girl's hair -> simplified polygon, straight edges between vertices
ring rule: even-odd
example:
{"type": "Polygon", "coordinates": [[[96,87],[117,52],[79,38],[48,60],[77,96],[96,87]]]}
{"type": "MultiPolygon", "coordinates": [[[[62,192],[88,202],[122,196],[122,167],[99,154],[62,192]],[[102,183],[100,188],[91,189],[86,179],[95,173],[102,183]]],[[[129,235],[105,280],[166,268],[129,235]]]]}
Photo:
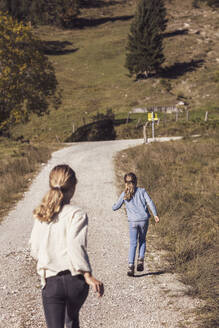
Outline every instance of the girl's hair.
{"type": "Polygon", "coordinates": [[[49,177],[49,181],[50,189],[47,193],[42,200],[41,204],[34,210],[34,216],[41,221],[49,223],[54,219],[55,215],[61,211],[62,207],[65,203],[70,201],[65,197],[67,192],[71,189],[75,187],[77,181],[75,173],[68,165],[62,164],[64,165],[59,165],[54,167],[51,171],[49,177]]]}
{"type": "Polygon", "coordinates": [[[135,192],[137,184],[137,178],[135,174],[131,172],[126,174],[125,174],[124,178],[125,186],[125,194],[124,199],[128,201],[130,201],[132,198],[135,192]]]}

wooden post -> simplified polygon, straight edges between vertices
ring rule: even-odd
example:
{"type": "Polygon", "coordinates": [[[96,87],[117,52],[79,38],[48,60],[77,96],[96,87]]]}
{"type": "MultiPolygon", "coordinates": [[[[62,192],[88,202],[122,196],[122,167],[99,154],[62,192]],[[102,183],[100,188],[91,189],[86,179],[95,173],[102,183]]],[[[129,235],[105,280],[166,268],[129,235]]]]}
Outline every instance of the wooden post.
{"type": "Polygon", "coordinates": [[[178,109],[175,114],[176,114],[176,123],[178,120],[178,109]]]}
{"type": "Polygon", "coordinates": [[[138,128],[141,121],[141,119],[139,118],[136,124],[136,128],[138,128]]]}
{"type": "Polygon", "coordinates": [[[164,114],[164,118],[163,123],[164,121],[164,127],[166,127],[166,120],[167,116],[166,118],[167,114],[165,110],[164,114]]]}
{"type": "Polygon", "coordinates": [[[148,144],[147,131],[147,126],[149,123],[149,121],[147,121],[143,127],[143,136],[145,145],[147,142],[148,144]]]}
{"type": "Polygon", "coordinates": [[[208,121],[208,111],[206,111],[205,116],[205,122],[208,121]]]}
{"type": "Polygon", "coordinates": [[[72,133],[76,132],[75,131],[75,125],[73,121],[72,126],[72,133]]]}
{"type": "Polygon", "coordinates": [[[129,120],[130,112],[128,112],[127,121],[126,119],[126,124],[128,124],[129,120]]]}
{"type": "Polygon", "coordinates": [[[189,121],[189,110],[187,110],[186,113],[186,121],[189,121]]]}
{"type": "Polygon", "coordinates": [[[155,126],[154,115],[154,111],[152,114],[152,138],[154,142],[155,136],[155,126]]]}

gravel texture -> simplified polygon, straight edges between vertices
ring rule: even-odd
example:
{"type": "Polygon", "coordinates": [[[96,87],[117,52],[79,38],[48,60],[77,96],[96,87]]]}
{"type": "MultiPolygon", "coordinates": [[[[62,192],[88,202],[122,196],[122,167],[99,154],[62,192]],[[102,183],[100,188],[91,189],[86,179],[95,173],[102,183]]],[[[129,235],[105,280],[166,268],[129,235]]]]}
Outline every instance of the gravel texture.
{"type": "Polygon", "coordinates": [[[148,250],[145,262],[145,271],[141,273],[136,273],[135,277],[126,277],[129,241],[127,220],[124,210],[113,212],[112,205],[117,199],[117,195],[115,176],[113,164],[113,156],[118,151],[144,142],[139,140],[129,140],[72,144],[64,149],[55,152],[47,165],[42,165],[42,170],[33,182],[29,190],[0,226],[0,328],[46,328],[41,302],[41,291],[39,279],[36,274],[35,263],[30,257],[28,243],[33,223],[32,210],[37,205],[48,188],[48,176],[51,169],[58,164],[67,163],[75,170],[79,182],[72,202],[83,208],[88,213],[89,221],[88,251],[93,269],[94,276],[103,281],[105,286],[105,294],[101,300],[91,290],[86,302],[81,311],[81,328],[93,328],[97,327],[114,328],[166,328],[198,327],[195,322],[194,309],[199,305],[199,301],[185,295],[186,287],[178,281],[175,274],[165,273],[162,269],[162,262],[158,253],[152,248],[156,240],[149,232],[148,250]]]}

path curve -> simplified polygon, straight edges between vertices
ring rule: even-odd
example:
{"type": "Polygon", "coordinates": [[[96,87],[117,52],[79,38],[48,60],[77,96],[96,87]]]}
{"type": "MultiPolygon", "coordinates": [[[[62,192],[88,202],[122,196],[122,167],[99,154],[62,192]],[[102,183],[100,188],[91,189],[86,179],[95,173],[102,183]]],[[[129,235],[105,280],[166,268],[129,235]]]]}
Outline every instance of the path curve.
{"type": "MultiPolygon", "coordinates": [[[[184,295],[185,287],[177,281],[175,275],[161,272],[159,266],[159,258],[151,249],[147,261],[145,272],[137,277],[131,278],[126,276],[127,264],[127,255],[129,243],[127,221],[124,211],[112,212],[112,205],[117,198],[113,161],[113,157],[117,151],[144,143],[142,139],[116,141],[76,143],[54,153],[47,165],[43,166],[41,171],[32,184],[29,190],[0,226],[0,293],[1,297],[0,308],[0,328],[46,328],[42,311],[39,279],[35,272],[35,264],[29,256],[28,241],[32,226],[32,210],[40,201],[48,187],[48,176],[51,169],[58,164],[67,163],[75,170],[79,181],[73,201],[88,213],[89,221],[88,251],[95,276],[103,281],[105,285],[105,296],[101,299],[96,298],[92,290],[81,312],[81,328],[93,328],[97,327],[112,328],[165,328],[163,327],[174,328],[182,327],[180,321],[186,319],[189,323],[188,327],[196,327],[192,322],[192,311],[198,302],[184,295]]],[[[164,137],[159,141],[166,141],[164,137]]]]}

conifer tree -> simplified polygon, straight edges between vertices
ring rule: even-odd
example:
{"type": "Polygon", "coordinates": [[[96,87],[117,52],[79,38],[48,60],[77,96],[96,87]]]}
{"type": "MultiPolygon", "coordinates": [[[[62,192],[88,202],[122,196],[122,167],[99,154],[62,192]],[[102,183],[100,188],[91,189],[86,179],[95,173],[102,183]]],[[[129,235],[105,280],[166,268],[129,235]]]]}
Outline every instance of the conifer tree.
{"type": "Polygon", "coordinates": [[[129,71],[131,75],[136,74],[136,78],[137,77],[144,74],[146,78],[150,73],[154,73],[158,71],[165,59],[163,54],[163,50],[162,43],[163,39],[162,32],[165,30],[167,22],[166,15],[166,10],[163,3],[163,0],[140,0],[140,1],[137,7],[136,13],[130,28],[130,32],[128,37],[128,41],[125,66],[129,71]]]}

